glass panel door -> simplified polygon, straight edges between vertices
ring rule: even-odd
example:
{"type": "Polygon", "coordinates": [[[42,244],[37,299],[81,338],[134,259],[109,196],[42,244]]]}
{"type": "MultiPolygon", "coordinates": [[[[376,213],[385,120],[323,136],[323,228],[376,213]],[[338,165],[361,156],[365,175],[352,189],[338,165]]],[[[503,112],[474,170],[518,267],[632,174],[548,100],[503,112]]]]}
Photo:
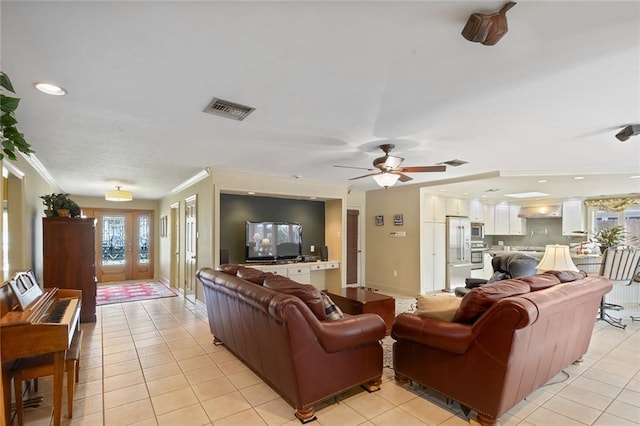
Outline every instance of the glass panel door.
{"type": "Polygon", "coordinates": [[[117,213],[101,212],[96,215],[98,219],[97,227],[99,247],[97,251],[99,260],[96,266],[96,273],[99,282],[112,281],[119,281],[131,279],[132,263],[132,244],[131,213],[117,213]]]}

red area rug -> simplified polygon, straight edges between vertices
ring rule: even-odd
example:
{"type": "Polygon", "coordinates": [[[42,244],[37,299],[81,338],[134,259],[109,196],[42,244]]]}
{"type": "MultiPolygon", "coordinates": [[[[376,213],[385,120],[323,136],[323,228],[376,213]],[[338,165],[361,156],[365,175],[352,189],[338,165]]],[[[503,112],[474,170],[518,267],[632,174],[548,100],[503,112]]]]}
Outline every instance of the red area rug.
{"type": "Polygon", "coordinates": [[[165,285],[159,282],[139,282],[137,283],[126,283],[111,285],[99,285],[97,288],[97,297],[96,302],[98,306],[112,304],[171,297],[176,297],[177,295],[174,291],[165,285]]]}

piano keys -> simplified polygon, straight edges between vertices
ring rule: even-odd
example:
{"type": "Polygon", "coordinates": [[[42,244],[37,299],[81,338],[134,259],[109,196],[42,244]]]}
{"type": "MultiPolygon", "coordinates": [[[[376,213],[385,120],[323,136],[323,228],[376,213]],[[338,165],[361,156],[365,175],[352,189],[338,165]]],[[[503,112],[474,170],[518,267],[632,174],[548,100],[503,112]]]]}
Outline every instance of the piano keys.
{"type": "MultiPolygon", "coordinates": [[[[25,289],[36,292],[30,284],[36,281],[30,273],[20,272],[11,280],[4,283],[0,289],[0,361],[4,364],[18,358],[49,353],[54,353],[54,401],[53,417],[55,426],[60,425],[65,352],[70,346],[74,335],[79,326],[81,303],[81,290],[52,288],[40,293],[27,305],[21,306],[20,298],[26,294],[25,289]],[[26,285],[19,286],[19,282],[26,282],[26,285]]],[[[10,405],[11,391],[6,388],[7,380],[3,369],[3,384],[5,388],[3,392],[3,419],[9,423],[11,411],[10,405]]]]}

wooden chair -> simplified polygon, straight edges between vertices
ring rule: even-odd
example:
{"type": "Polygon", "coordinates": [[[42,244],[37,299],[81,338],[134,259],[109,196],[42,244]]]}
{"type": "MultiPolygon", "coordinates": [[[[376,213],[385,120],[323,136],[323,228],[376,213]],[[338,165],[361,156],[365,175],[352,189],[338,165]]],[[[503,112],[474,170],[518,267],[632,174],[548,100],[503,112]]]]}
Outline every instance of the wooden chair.
{"type": "MultiPolygon", "coordinates": [[[[53,354],[40,355],[22,358],[18,359],[10,369],[10,373],[14,381],[14,389],[16,401],[16,409],[19,426],[23,426],[23,403],[22,396],[23,392],[22,385],[22,381],[36,379],[36,392],[37,390],[37,379],[40,377],[52,376],[54,374],[53,359],[53,354]]],[[[75,385],[78,381],[78,377],[80,365],[80,356],[83,334],[82,330],[78,330],[73,337],[71,347],[66,351],[65,362],[65,371],[67,374],[67,401],[68,417],[72,419],[73,409],[73,398],[75,385]]]]}

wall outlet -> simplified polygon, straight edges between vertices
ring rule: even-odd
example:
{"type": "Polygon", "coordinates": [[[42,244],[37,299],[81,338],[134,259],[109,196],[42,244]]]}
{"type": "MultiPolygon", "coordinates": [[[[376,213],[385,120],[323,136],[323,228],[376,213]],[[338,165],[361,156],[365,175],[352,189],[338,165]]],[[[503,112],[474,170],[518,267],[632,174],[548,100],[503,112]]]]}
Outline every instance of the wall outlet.
{"type": "Polygon", "coordinates": [[[315,252],[315,245],[311,245],[310,248],[310,252],[313,253],[315,252]]]}
{"type": "Polygon", "coordinates": [[[398,276],[398,274],[397,270],[394,270],[393,272],[393,276],[396,277],[398,276]]]}
{"type": "Polygon", "coordinates": [[[504,246],[504,241],[498,241],[498,245],[500,246],[504,246]]]}

